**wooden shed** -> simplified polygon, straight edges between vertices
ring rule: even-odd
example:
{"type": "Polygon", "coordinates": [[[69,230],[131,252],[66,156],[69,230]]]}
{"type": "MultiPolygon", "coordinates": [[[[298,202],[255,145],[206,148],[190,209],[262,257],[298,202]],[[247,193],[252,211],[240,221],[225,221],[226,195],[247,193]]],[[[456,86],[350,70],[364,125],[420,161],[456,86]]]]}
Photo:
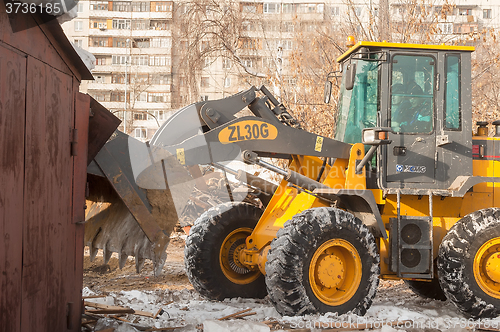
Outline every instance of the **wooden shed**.
{"type": "Polygon", "coordinates": [[[5,331],[79,331],[82,305],[81,294],[83,271],[83,258],[84,214],[90,96],[79,93],[79,84],[82,79],[92,79],[92,76],[73,48],[56,20],[44,23],[38,15],[7,15],[4,2],[0,1],[0,238],[0,330],[5,331]]]}

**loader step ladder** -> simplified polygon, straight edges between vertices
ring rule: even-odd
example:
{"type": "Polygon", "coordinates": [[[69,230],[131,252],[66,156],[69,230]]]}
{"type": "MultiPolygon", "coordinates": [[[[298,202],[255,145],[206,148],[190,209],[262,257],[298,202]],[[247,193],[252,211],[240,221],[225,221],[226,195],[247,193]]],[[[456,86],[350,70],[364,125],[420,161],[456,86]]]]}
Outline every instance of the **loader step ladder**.
{"type": "Polygon", "coordinates": [[[391,271],[396,272],[398,277],[405,278],[430,279],[434,277],[433,264],[433,196],[432,192],[428,192],[429,202],[429,216],[411,216],[401,215],[401,193],[399,189],[397,192],[397,218],[390,218],[390,227],[392,235],[390,239],[391,263],[391,271]]]}

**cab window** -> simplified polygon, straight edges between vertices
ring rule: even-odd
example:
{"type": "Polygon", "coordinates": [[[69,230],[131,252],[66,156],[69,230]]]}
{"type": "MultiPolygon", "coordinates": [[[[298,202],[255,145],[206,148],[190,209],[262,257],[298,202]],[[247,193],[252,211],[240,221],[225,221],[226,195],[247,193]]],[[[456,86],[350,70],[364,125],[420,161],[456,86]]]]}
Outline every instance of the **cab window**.
{"type": "Polygon", "coordinates": [[[446,58],[446,71],[445,94],[445,113],[444,115],[445,129],[452,130],[461,130],[461,124],[460,89],[460,60],[458,55],[448,55],[446,58]]]}
{"type": "Polygon", "coordinates": [[[393,131],[400,133],[429,133],[433,131],[434,121],[434,97],[435,61],[433,57],[429,56],[405,55],[396,55],[392,58],[391,85],[391,127],[393,131]]]}

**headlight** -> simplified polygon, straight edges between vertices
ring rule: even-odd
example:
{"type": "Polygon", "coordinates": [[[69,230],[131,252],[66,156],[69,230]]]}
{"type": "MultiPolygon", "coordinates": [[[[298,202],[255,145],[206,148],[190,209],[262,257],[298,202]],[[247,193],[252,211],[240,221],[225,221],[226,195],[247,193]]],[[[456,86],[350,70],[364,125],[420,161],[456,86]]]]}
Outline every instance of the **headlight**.
{"type": "Polygon", "coordinates": [[[363,144],[373,144],[375,141],[376,133],[374,129],[370,129],[368,130],[364,130],[363,133],[362,140],[363,144]]]}
{"type": "Polygon", "coordinates": [[[392,143],[390,142],[392,141],[388,139],[388,134],[391,130],[391,128],[379,127],[376,127],[372,128],[367,128],[363,129],[362,134],[362,142],[363,144],[372,145],[384,145],[392,143]]]}

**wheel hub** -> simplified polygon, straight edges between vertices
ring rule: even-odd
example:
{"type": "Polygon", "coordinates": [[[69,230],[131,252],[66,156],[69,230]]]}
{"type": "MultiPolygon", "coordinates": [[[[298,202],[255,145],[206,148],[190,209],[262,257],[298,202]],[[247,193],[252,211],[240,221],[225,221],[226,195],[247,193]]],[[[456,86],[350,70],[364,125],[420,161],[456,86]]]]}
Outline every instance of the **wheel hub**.
{"type": "Polygon", "coordinates": [[[362,272],[362,263],[356,248],[349,242],[343,239],[331,239],[322,244],[314,253],[309,264],[309,279],[311,288],[316,297],[325,304],[332,306],[337,306],[345,303],[352,298],[360,285],[362,272]]]}
{"type": "Polygon", "coordinates": [[[261,275],[259,271],[250,271],[240,260],[240,253],[246,246],[246,239],[251,233],[253,229],[245,228],[238,228],[226,236],[220,248],[219,257],[220,268],[225,276],[233,283],[243,285],[248,284],[256,280],[261,275]]]}
{"type": "Polygon", "coordinates": [[[485,263],[485,269],[486,273],[490,279],[497,283],[500,283],[500,252],[496,252],[491,254],[486,258],[485,263]]]}
{"type": "Polygon", "coordinates": [[[335,255],[329,254],[331,255],[325,255],[320,261],[318,265],[318,269],[317,276],[319,281],[324,287],[329,288],[333,288],[338,286],[340,282],[344,279],[344,265],[341,259],[335,255]]]}
{"type": "Polygon", "coordinates": [[[488,241],[481,246],[474,257],[474,267],[473,265],[474,276],[480,288],[487,294],[495,298],[500,299],[500,238],[496,237],[488,241]]]}
{"type": "Polygon", "coordinates": [[[232,270],[239,274],[245,274],[250,272],[249,268],[248,270],[243,264],[242,265],[239,259],[239,255],[241,250],[246,247],[245,244],[245,240],[243,239],[239,239],[232,243],[228,251],[228,255],[227,256],[229,264],[232,270]]]}

